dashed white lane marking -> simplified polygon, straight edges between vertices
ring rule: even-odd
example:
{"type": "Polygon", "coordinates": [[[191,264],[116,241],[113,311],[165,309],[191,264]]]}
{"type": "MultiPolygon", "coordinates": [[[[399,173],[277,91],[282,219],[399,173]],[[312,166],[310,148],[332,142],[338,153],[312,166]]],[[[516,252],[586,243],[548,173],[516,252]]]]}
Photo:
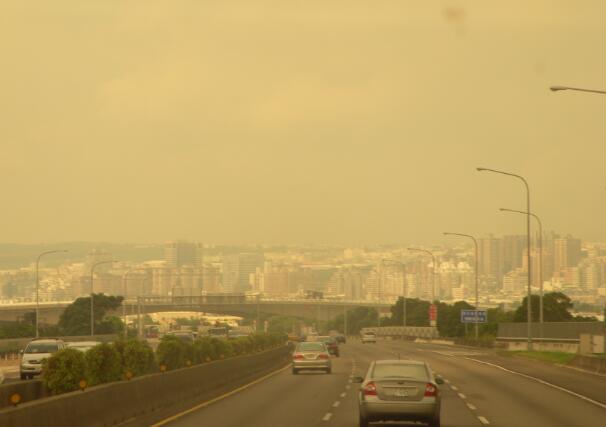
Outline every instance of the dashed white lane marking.
{"type": "Polygon", "coordinates": [[[340,394],[340,397],[343,398],[346,396],[346,393],[344,392],[340,394]]]}
{"type": "Polygon", "coordinates": [[[466,395],[462,393],[458,393],[458,396],[462,399],[466,399],[466,395]]]}
{"type": "Polygon", "coordinates": [[[459,390],[457,389],[459,388],[453,385],[451,385],[451,389],[455,391],[459,390]]]}
{"type": "Polygon", "coordinates": [[[446,379],[444,379],[444,380],[446,384],[450,384],[450,380],[446,379]]]}
{"type": "Polygon", "coordinates": [[[344,387],[348,390],[349,390],[351,386],[349,384],[344,387]]]}
{"type": "Polygon", "coordinates": [[[325,416],[321,419],[324,421],[329,421],[331,419],[332,415],[332,413],[328,412],[330,413],[325,414],[325,416]]]}
{"type": "Polygon", "coordinates": [[[335,401],[332,406],[336,408],[337,407],[340,405],[340,401],[335,401]]]}
{"type": "Polygon", "coordinates": [[[556,385],[535,377],[518,372],[510,370],[502,366],[487,362],[471,358],[465,358],[465,359],[490,366],[504,371],[513,374],[520,376],[524,378],[532,380],[544,385],[548,386],[566,393],[579,398],[602,408],[606,410],[606,404],[596,401],[588,397],[574,392],[565,388],[556,385]]]}
{"type": "Polygon", "coordinates": [[[479,416],[477,417],[480,422],[485,425],[486,425],[490,424],[489,420],[482,416],[479,416]]]}
{"type": "Polygon", "coordinates": [[[467,407],[471,410],[474,411],[478,408],[476,406],[470,403],[467,403],[467,407]]]}

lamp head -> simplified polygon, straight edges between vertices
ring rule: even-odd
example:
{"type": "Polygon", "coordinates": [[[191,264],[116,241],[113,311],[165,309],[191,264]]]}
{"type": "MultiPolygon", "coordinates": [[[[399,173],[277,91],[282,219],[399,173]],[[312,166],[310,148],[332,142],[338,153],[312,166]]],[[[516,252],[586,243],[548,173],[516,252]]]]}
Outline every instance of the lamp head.
{"type": "Polygon", "coordinates": [[[559,86],[557,85],[555,86],[550,86],[550,90],[554,92],[559,91],[566,90],[567,88],[563,86],[559,86]]]}
{"type": "Polygon", "coordinates": [[[479,172],[484,171],[487,169],[482,167],[477,167],[476,170],[479,172]]]}

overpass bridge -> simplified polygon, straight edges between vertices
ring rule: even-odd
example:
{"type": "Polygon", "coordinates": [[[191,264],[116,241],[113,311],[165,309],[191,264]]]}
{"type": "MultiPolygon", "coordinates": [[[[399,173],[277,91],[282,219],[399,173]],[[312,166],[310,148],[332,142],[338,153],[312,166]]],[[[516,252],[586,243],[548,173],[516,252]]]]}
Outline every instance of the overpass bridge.
{"type": "MultiPolygon", "coordinates": [[[[323,321],[332,319],[347,310],[359,307],[371,307],[379,310],[382,315],[389,314],[392,303],[350,300],[282,299],[258,298],[241,295],[203,295],[201,296],[178,296],[168,297],[146,296],[126,300],[124,303],[127,314],[143,314],[173,311],[191,311],[240,316],[250,316],[259,313],[317,319],[323,321]]],[[[26,314],[35,311],[36,304],[32,303],[0,305],[0,321],[15,321],[22,320],[26,314]]],[[[41,303],[39,310],[41,323],[56,324],[63,312],[70,302],[58,302],[56,303],[41,303]]],[[[109,315],[122,316],[122,307],[109,315]]]]}

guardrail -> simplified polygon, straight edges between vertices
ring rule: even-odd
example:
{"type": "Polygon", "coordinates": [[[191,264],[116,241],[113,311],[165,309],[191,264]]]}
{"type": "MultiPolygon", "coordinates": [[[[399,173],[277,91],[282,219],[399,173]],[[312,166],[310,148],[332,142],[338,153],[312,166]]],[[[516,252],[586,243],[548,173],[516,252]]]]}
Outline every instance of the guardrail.
{"type": "Polygon", "coordinates": [[[369,331],[375,332],[378,337],[400,337],[403,335],[408,337],[421,338],[439,338],[439,333],[436,327],[432,327],[394,326],[386,326],[384,327],[369,327],[361,329],[361,333],[369,331]]]}
{"type": "Polygon", "coordinates": [[[286,345],[278,348],[255,354],[236,357],[158,374],[152,374],[135,378],[129,381],[121,381],[25,403],[18,406],[0,410],[0,426],[12,427],[34,425],[38,427],[57,427],[82,425],[84,419],[89,427],[115,425],[134,419],[141,425],[149,425],[175,411],[212,398],[254,380],[287,364],[290,360],[290,350],[286,345]]]}

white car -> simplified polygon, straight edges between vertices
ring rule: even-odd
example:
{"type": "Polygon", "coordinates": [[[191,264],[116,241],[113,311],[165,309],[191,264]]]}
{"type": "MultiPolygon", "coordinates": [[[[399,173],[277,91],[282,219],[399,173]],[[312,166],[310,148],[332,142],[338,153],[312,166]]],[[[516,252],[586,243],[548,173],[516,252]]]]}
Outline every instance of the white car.
{"type": "Polygon", "coordinates": [[[372,331],[368,331],[364,333],[363,333],[361,337],[361,341],[363,344],[368,343],[376,343],[376,333],[372,331]]]}
{"type": "Polygon", "coordinates": [[[101,342],[93,341],[82,341],[78,342],[70,342],[66,343],[67,348],[73,348],[82,352],[85,352],[89,350],[97,345],[101,344],[101,342]]]}
{"type": "Polygon", "coordinates": [[[30,379],[37,375],[41,374],[43,360],[47,359],[54,353],[65,348],[65,344],[61,339],[45,338],[31,340],[23,351],[20,364],[20,377],[22,380],[26,379],[30,379]]]}

